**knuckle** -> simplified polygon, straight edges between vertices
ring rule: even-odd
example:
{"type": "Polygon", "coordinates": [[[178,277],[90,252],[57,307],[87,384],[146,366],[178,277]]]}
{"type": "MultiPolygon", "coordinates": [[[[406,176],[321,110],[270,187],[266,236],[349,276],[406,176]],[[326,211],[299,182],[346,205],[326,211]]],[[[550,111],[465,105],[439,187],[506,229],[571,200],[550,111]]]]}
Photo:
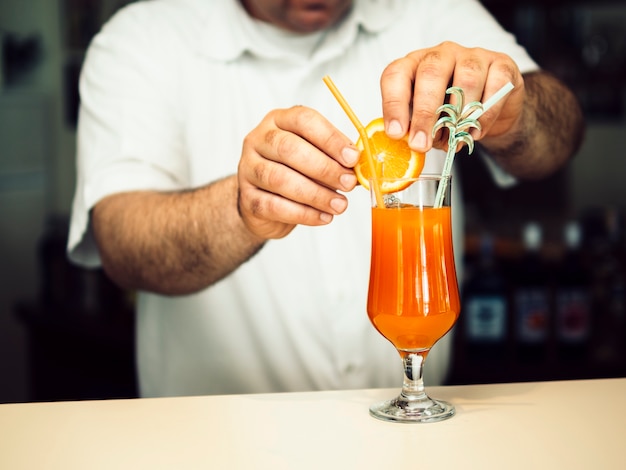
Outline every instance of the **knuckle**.
{"type": "Polygon", "coordinates": [[[316,113],[310,108],[301,105],[297,105],[290,108],[290,110],[293,114],[292,118],[298,128],[302,128],[310,125],[312,121],[316,118],[316,113]]]}
{"type": "Polygon", "coordinates": [[[266,139],[267,144],[274,148],[279,159],[279,160],[284,161],[286,158],[294,153],[296,149],[295,148],[294,140],[290,138],[291,134],[274,129],[267,132],[266,139]]]}
{"type": "Polygon", "coordinates": [[[331,186],[336,185],[340,175],[340,164],[336,162],[332,157],[324,156],[316,161],[314,169],[314,174],[311,175],[313,179],[324,183],[331,186]]]}
{"type": "Polygon", "coordinates": [[[478,88],[482,89],[483,84],[481,79],[479,75],[474,73],[470,73],[466,72],[459,74],[454,83],[465,91],[470,90],[478,89],[478,88]]]}
{"type": "Polygon", "coordinates": [[[401,58],[398,58],[389,63],[384,69],[380,77],[379,82],[383,92],[389,93],[391,91],[384,86],[387,83],[391,83],[395,84],[402,83],[406,80],[413,71],[417,69],[420,63],[419,57],[414,53],[410,53],[401,58]]]}
{"type": "Polygon", "coordinates": [[[442,65],[443,59],[442,55],[437,51],[429,51],[424,57],[422,61],[419,65],[417,72],[420,80],[433,80],[437,79],[443,75],[442,65]]]}
{"type": "Polygon", "coordinates": [[[460,66],[464,71],[466,73],[470,72],[475,74],[482,73],[484,70],[483,62],[478,54],[472,52],[470,55],[464,58],[460,62],[460,66]]]}
{"type": "Polygon", "coordinates": [[[442,59],[442,55],[440,51],[436,49],[434,49],[425,53],[423,57],[423,62],[440,62],[442,59]]]}
{"type": "Polygon", "coordinates": [[[264,208],[263,203],[260,197],[253,197],[249,202],[249,209],[251,213],[254,217],[259,218],[264,214],[263,206],[264,208]]]}
{"type": "Polygon", "coordinates": [[[252,170],[254,181],[254,186],[259,189],[272,193],[279,193],[285,182],[285,178],[282,165],[271,163],[263,162],[254,166],[252,170]]]}
{"type": "Polygon", "coordinates": [[[459,48],[459,45],[455,42],[448,40],[443,40],[437,47],[437,48],[444,49],[452,48],[457,49],[459,48]]]}
{"type": "Polygon", "coordinates": [[[515,83],[518,76],[519,76],[518,69],[512,64],[506,62],[499,65],[497,69],[499,73],[509,78],[511,82],[515,83]]]}
{"type": "Polygon", "coordinates": [[[293,195],[292,198],[296,201],[304,201],[305,195],[306,195],[303,187],[301,184],[295,183],[291,191],[293,195]]]}
{"type": "Polygon", "coordinates": [[[432,63],[426,63],[421,66],[418,71],[418,75],[420,80],[427,80],[432,81],[442,75],[439,70],[436,64],[432,63]]]}
{"type": "Polygon", "coordinates": [[[276,189],[281,187],[283,183],[284,179],[280,171],[276,168],[272,166],[272,167],[263,169],[264,175],[264,179],[265,185],[269,191],[273,192],[277,192],[276,189]]]}
{"type": "Polygon", "coordinates": [[[272,146],[273,146],[278,138],[279,133],[277,129],[269,129],[264,135],[264,141],[267,145],[272,146]]]}
{"type": "Polygon", "coordinates": [[[237,207],[239,214],[242,218],[247,218],[247,214],[255,218],[260,218],[264,211],[263,207],[262,192],[254,189],[254,187],[251,187],[247,186],[240,186],[238,192],[237,203],[237,207]]]}
{"type": "Polygon", "coordinates": [[[271,214],[275,214],[281,210],[278,207],[277,198],[272,195],[268,195],[266,194],[264,199],[260,203],[258,215],[259,218],[270,219],[275,220],[275,217],[271,214]]]}
{"type": "Polygon", "coordinates": [[[311,191],[311,200],[314,206],[319,207],[325,205],[329,202],[328,192],[331,191],[322,186],[318,186],[314,191],[311,191]]]}
{"type": "Polygon", "coordinates": [[[431,120],[433,117],[433,110],[426,108],[414,108],[412,115],[412,124],[415,124],[419,122],[423,122],[431,120]]]}
{"type": "Polygon", "coordinates": [[[388,98],[383,100],[383,107],[390,109],[391,108],[397,109],[401,109],[406,105],[404,101],[401,100],[396,97],[390,97],[388,98]]]}
{"type": "Polygon", "coordinates": [[[396,76],[402,73],[404,66],[404,61],[411,60],[410,56],[406,56],[406,57],[394,60],[387,65],[383,71],[381,76],[381,80],[385,80],[396,76]]]}
{"type": "Polygon", "coordinates": [[[266,168],[264,164],[263,163],[259,163],[259,164],[254,165],[252,169],[252,173],[254,178],[254,181],[257,183],[265,181],[266,177],[266,168]]]}
{"type": "Polygon", "coordinates": [[[255,131],[252,131],[245,136],[242,143],[242,159],[244,159],[248,157],[248,151],[254,149],[256,140],[255,137],[255,131]]]}

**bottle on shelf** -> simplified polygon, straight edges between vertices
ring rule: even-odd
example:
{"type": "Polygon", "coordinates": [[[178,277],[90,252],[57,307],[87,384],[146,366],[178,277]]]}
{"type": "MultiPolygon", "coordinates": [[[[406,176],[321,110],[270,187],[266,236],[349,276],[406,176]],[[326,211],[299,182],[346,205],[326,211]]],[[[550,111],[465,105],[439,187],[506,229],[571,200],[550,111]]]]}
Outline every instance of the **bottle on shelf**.
{"type": "Polygon", "coordinates": [[[490,233],[485,233],[481,236],[478,255],[470,277],[464,287],[463,297],[464,301],[463,311],[464,325],[464,333],[468,356],[471,358],[496,362],[504,360],[506,354],[508,324],[507,320],[508,310],[507,285],[496,256],[494,238],[490,233]]]}
{"type": "Polygon", "coordinates": [[[559,264],[555,278],[554,300],[555,304],[555,331],[559,358],[564,361],[573,360],[581,361],[587,358],[589,341],[591,333],[591,309],[590,278],[581,247],[582,241],[582,233],[580,223],[573,221],[564,226],[563,237],[565,250],[559,264]]]}
{"type": "Polygon", "coordinates": [[[515,322],[514,326],[516,346],[520,362],[540,362],[546,359],[547,355],[551,320],[549,275],[549,267],[542,257],[542,230],[540,224],[533,222],[529,222],[523,228],[522,236],[524,252],[514,272],[514,282],[512,299],[515,322]]]}
{"type": "Polygon", "coordinates": [[[600,211],[588,215],[586,226],[592,235],[588,244],[592,281],[593,323],[594,327],[593,356],[597,365],[607,367],[609,371],[619,366],[622,371],[626,370],[626,345],[626,261],[625,257],[622,221],[618,210],[613,208],[606,208],[600,211]]]}

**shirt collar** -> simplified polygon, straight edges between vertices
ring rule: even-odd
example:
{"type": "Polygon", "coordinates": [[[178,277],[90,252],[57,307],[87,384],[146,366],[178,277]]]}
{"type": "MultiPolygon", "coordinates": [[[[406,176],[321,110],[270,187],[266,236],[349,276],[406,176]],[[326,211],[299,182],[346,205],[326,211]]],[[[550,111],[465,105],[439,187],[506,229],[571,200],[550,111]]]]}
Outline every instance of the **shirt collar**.
{"type": "MultiPolygon", "coordinates": [[[[244,9],[239,0],[211,0],[211,8],[207,9],[202,34],[202,39],[199,44],[201,53],[212,60],[225,61],[232,61],[247,53],[267,58],[278,58],[265,50],[254,39],[252,20],[244,9]]],[[[316,54],[317,58],[324,59],[340,53],[352,44],[360,30],[370,33],[377,33],[390,26],[401,11],[405,0],[355,0],[351,11],[344,20],[327,31],[325,38],[316,54]]]]}

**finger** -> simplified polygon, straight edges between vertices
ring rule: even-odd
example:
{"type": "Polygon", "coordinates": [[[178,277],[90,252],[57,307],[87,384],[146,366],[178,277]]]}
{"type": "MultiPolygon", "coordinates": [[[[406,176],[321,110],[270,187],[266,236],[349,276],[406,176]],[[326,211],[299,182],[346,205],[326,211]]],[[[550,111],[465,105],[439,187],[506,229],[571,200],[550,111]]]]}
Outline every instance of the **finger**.
{"type": "Polygon", "coordinates": [[[302,137],[292,132],[277,128],[271,128],[266,132],[262,141],[256,149],[264,158],[283,165],[294,170],[300,174],[333,189],[348,191],[352,190],[356,184],[356,177],[351,169],[345,167],[332,158],[310,142],[302,137]]]}
{"type": "Polygon", "coordinates": [[[381,76],[380,83],[382,102],[382,106],[386,132],[390,137],[398,139],[402,137],[408,132],[411,108],[411,101],[413,90],[413,85],[415,74],[418,64],[419,54],[410,55],[392,62],[384,70],[381,76]]]}
{"type": "Polygon", "coordinates": [[[496,58],[489,67],[488,75],[485,84],[482,102],[484,103],[501,90],[501,88],[510,82],[514,85],[513,91],[505,96],[481,115],[480,119],[482,131],[474,137],[480,139],[493,131],[496,124],[503,129],[508,129],[512,121],[516,120],[522,108],[523,102],[523,80],[520,72],[515,63],[504,55],[502,58],[496,58]]]}
{"type": "Polygon", "coordinates": [[[464,92],[465,104],[475,101],[482,102],[489,70],[491,64],[493,59],[489,52],[477,48],[464,51],[456,58],[455,68],[453,73],[452,86],[461,88],[464,92]]]}
{"type": "Polygon", "coordinates": [[[287,166],[286,165],[259,157],[248,159],[251,163],[247,166],[240,168],[240,173],[246,181],[255,187],[297,203],[308,206],[318,211],[334,215],[344,212],[347,206],[347,201],[346,197],[327,187],[316,182],[287,166]]]}
{"type": "Polygon", "coordinates": [[[446,91],[451,81],[456,59],[449,48],[438,47],[430,50],[422,57],[415,74],[415,83],[413,93],[413,107],[410,126],[409,143],[414,150],[425,152],[431,148],[432,144],[431,131],[437,119],[436,110],[444,101],[446,97],[446,91]]]}
{"type": "Polygon", "coordinates": [[[360,153],[352,141],[340,131],[322,115],[313,109],[302,106],[296,106],[274,114],[274,120],[277,127],[301,137],[323,153],[329,156],[336,162],[347,168],[351,168],[357,163],[360,153]]]}
{"type": "Polygon", "coordinates": [[[334,215],[317,210],[306,205],[300,204],[273,193],[249,185],[240,187],[240,209],[249,228],[256,234],[265,238],[280,238],[288,234],[294,226],[299,225],[318,226],[330,223],[334,215]]]}
{"type": "MultiPolygon", "coordinates": [[[[492,53],[483,49],[477,48],[461,50],[456,59],[456,63],[452,82],[452,86],[462,88],[464,95],[464,103],[460,104],[463,106],[473,102],[483,102],[485,94],[487,81],[491,64],[494,58],[492,53]]],[[[480,132],[477,128],[472,128],[471,133],[475,139],[480,138],[480,132]]]]}

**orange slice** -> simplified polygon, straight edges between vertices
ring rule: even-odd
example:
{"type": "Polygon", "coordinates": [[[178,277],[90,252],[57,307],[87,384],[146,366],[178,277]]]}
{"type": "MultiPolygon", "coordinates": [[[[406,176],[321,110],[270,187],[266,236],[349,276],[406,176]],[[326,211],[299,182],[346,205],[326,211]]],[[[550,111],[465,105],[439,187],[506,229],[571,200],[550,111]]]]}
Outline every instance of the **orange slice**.
{"type": "MultiPolygon", "coordinates": [[[[385,132],[383,118],[377,118],[368,124],[365,129],[368,139],[374,165],[376,179],[387,178],[413,178],[419,176],[423,168],[425,156],[423,153],[412,150],[408,144],[408,134],[398,140],[388,137],[385,132]]],[[[361,156],[354,169],[358,181],[365,189],[369,190],[369,180],[373,177],[370,163],[366,154],[364,145],[360,137],[355,145],[361,150],[361,156]]],[[[404,181],[392,182],[386,181],[381,184],[381,193],[388,193],[400,190],[409,185],[404,181]]]]}

